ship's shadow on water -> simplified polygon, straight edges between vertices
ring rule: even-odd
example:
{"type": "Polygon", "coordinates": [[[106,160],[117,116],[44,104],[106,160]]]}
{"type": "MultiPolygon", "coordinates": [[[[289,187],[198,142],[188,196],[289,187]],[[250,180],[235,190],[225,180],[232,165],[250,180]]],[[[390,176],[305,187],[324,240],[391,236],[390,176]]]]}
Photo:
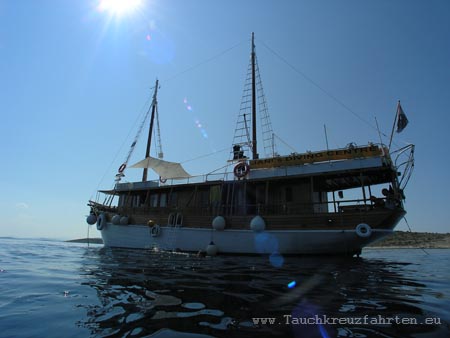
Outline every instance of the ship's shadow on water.
{"type": "Polygon", "coordinates": [[[425,284],[418,282],[413,278],[414,264],[394,262],[380,259],[315,257],[285,257],[282,267],[274,267],[267,256],[248,257],[234,256],[200,257],[185,254],[117,249],[86,250],[85,262],[80,271],[83,283],[95,289],[99,299],[98,305],[79,305],[86,307],[87,317],[77,325],[90,329],[92,336],[107,337],[262,337],[272,336],[295,337],[448,337],[450,331],[445,318],[438,318],[433,311],[433,301],[424,301],[424,298],[439,298],[439,294],[432,294],[425,284]]]}

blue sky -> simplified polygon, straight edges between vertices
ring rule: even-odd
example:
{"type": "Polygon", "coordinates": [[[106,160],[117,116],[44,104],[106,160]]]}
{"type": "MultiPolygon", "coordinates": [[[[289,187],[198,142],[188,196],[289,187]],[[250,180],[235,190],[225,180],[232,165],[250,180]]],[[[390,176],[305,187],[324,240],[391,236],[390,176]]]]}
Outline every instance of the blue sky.
{"type": "MultiPolygon", "coordinates": [[[[383,132],[389,134],[399,99],[410,122],[407,128],[394,138],[397,145],[416,144],[416,168],[406,191],[407,218],[414,231],[448,232],[447,201],[450,186],[447,171],[450,164],[447,136],[450,123],[450,2],[445,0],[313,1],[230,0],[226,1],[191,0],[144,0],[138,9],[119,16],[98,9],[99,2],[92,0],[48,0],[30,1],[0,0],[0,100],[1,122],[0,127],[1,159],[0,236],[71,238],[86,236],[87,199],[95,196],[96,188],[110,188],[117,170],[126,155],[145,106],[151,96],[155,79],[160,78],[159,106],[163,149],[167,160],[185,161],[231,146],[248,63],[251,31],[255,31],[257,53],[263,82],[275,133],[299,152],[325,149],[323,125],[327,125],[330,147],[341,147],[351,142],[366,144],[370,141],[379,142],[377,132],[362,119],[373,125],[375,115],[383,132]],[[356,117],[272,53],[266,45],[361,117],[356,117]],[[188,111],[185,101],[193,108],[188,111]]],[[[185,163],[185,167],[191,174],[203,174],[221,166],[229,158],[226,151],[209,158],[185,163]]],[[[143,159],[145,141],[141,140],[132,162],[143,159]]],[[[141,173],[126,172],[128,180],[139,179],[141,173]]],[[[398,230],[408,229],[402,220],[398,230]]]]}

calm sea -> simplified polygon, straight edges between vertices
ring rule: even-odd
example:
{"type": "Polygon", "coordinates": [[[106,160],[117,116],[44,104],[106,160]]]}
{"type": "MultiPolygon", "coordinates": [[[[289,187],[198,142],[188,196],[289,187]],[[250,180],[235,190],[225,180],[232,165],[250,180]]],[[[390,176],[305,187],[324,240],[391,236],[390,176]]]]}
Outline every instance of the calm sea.
{"type": "Polygon", "coordinates": [[[191,255],[105,248],[56,241],[0,238],[0,337],[259,337],[450,337],[450,250],[428,250],[428,255],[420,250],[365,250],[361,259],[318,257],[285,257],[273,264],[268,257],[221,256],[202,258],[191,255]]]}

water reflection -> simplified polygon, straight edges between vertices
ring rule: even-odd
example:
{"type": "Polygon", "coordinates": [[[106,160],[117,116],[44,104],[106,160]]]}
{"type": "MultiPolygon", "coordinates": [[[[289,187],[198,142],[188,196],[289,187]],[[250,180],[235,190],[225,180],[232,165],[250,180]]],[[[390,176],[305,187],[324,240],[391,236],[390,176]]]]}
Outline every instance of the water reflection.
{"type": "Polygon", "coordinates": [[[447,324],[435,325],[420,324],[428,317],[433,317],[433,313],[425,310],[423,299],[431,290],[411,276],[415,265],[374,259],[299,257],[285,257],[282,267],[273,267],[268,256],[254,257],[221,256],[204,258],[184,254],[114,249],[102,249],[98,251],[87,251],[81,274],[85,284],[96,290],[100,304],[87,306],[87,320],[81,325],[90,329],[93,336],[112,337],[187,337],[191,334],[219,337],[264,337],[268,336],[295,337],[407,337],[422,333],[426,337],[447,336],[450,331],[447,324]],[[393,318],[397,316],[416,319],[417,325],[349,322],[351,318],[393,318]],[[317,318],[345,318],[347,322],[330,323],[317,318]],[[273,318],[273,324],[260,322],[255,322],[253,318],[273,318]]]}

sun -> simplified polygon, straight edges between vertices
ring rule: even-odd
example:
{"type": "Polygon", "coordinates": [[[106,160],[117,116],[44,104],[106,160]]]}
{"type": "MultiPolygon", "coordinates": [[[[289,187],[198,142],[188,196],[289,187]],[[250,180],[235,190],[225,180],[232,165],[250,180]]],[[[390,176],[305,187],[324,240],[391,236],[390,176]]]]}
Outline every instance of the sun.
{"type": "Polygon", "coordinates": [[[142,0],[101,0],[98,6],[98,10],[110,13],[112,15],[120,16],[134,11],[139,8],[142,4],[142,0]]]}

